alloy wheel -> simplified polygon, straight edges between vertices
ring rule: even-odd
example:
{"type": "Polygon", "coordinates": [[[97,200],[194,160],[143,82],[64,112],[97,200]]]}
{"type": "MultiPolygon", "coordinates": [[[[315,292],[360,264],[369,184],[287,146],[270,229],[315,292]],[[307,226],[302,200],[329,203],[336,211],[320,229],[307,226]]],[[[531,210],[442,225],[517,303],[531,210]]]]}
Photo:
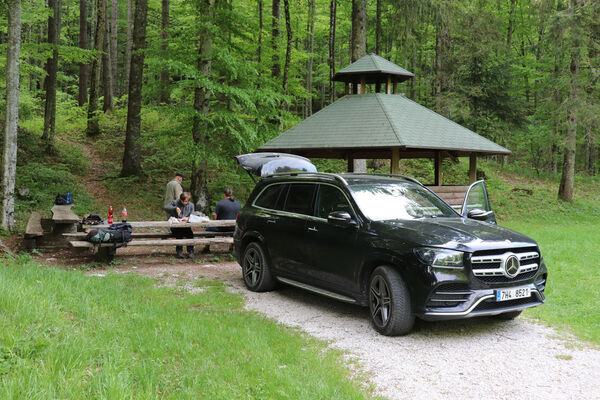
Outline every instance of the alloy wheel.
{"type": "Polygon", "coordinates": [[[383,327],[388,323],[392,311],[391,308],[391,299],[389,287],[385,280],[382,276],[376,275],[372,280],[370,286],[370,293],[369,297],[370,303],[370,308],[372,319],[378,326],[383,327]]]}
{"type": "Polygon", "coordinates": [[[245,252],[244,263],[244,278],[249,286],[256,286],[259,280],[261,275],[264,262],[262,256],[256,248],[250,248],[245,252]]]}

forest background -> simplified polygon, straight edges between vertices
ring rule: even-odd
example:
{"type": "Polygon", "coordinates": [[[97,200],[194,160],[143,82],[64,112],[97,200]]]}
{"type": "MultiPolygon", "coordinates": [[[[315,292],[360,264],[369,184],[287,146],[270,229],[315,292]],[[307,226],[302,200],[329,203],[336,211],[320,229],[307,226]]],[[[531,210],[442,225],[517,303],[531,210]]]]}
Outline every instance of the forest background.
{"type": "MultiPolygon", "coordinates": [[[[85,159],[73,143],[89,143],[105,156],[105,177],[111,184],[132,189],[138,182],[163,183],[177,170],[186,174],[197,206],[207,213],[225,185],[247,193],[249,182],[231,160],[233,155],[249,152],[342,96],[345,88],[330,81],[333,74],[365,53],[376,53],[416,74],[399,88],[409,98],[510,149],[513,155],[495,160],[545,174],[562,175],[559,197],[572,202],[574,174],[595,175],[598,169],[597,140],[600,121],[600,2],[589,0],[506,0],[486,1],[446,0],[85,0],[3,0],[0,9],[0,113],[0,122],[5,124],[3,165],[17,163],[16,174],[5,167],[3,189],[3,227],[12,228],[9,199],[23,186],[32,190],[56,182],[52,189],[69,188],[58,184],[77,174],[78,159],[85,159]],[[20,51],[17,75],[19,137],[10,113],[15,83],[11,60],[17,38],[20,51]],[[44,160],[65,161],[63,168],[44,164],[44,160]],[[18,21],[20,33],[13,35],[18,21]]],[[[33,208],[48,200],[29,192],[16,207],[33,208]]],[[[370,160],[369,170],[386,169],[385,164],[370,160]]],[[[335,170],[341,166],[323,161],[319,167],[335,170]]]]}

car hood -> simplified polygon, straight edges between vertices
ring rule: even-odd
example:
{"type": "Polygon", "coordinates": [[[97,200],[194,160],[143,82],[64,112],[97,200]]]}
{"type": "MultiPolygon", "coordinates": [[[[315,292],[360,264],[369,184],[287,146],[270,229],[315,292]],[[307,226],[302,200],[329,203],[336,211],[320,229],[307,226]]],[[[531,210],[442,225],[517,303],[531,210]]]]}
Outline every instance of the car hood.
{"type": "Polygon", "coordinates": [[[534,240],[517,232],[492,224],[465,218],[422,218],[414,220],[401,220],[379,221],[372,223],[379,225],[376,230],[386,236],[391,236],[423,246],[429,246],[447,248],[470,252],[479,250],[530,246],[538,246],[534,240]]]}

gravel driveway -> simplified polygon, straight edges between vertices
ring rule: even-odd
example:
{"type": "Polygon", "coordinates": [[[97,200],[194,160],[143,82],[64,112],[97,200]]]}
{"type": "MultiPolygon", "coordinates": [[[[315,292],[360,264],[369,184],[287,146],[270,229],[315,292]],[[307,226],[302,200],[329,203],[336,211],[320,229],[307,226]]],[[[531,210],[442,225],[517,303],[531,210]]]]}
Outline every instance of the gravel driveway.
{"type": "Polygon", "coordinates": [[[283,287],[270,293],[253,293],[246,290],[241,277],[241,269],[235,262],[213,264],[146,265],[132,268],[138,273],[159,278],[167,285],[183,280],[212,279],[224,281],[235,291],[243,293],[247,301],[246,308],[257,311],[283,324],[301,329],[315,337],[329,342],[332,347],[345,350],[348,358],[357,361],[359,367],[374,385],[376,394],[392,399],[600,399],[600,351],[554,330],[521,317],[513,321],[501,322],[486,318],[432,323],[417,321],[414,332],[407,336],[390,338],[379,335],[369,326],[367,309],[343,303],[290,287],[283,287]]]}

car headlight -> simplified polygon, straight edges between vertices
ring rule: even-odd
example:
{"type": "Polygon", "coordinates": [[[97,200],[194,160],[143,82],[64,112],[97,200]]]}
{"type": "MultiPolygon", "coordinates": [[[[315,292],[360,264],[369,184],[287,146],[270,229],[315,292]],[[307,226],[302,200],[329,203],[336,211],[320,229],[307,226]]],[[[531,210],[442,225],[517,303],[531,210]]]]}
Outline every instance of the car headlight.
{"type": "Polygon", "coordinates": [[[464,253],[459,251],[435,248],[424,247],[415,249],[414,252],[422,262],[428,265],[445,268],[463,268],[463,261],[464,253]]]}

